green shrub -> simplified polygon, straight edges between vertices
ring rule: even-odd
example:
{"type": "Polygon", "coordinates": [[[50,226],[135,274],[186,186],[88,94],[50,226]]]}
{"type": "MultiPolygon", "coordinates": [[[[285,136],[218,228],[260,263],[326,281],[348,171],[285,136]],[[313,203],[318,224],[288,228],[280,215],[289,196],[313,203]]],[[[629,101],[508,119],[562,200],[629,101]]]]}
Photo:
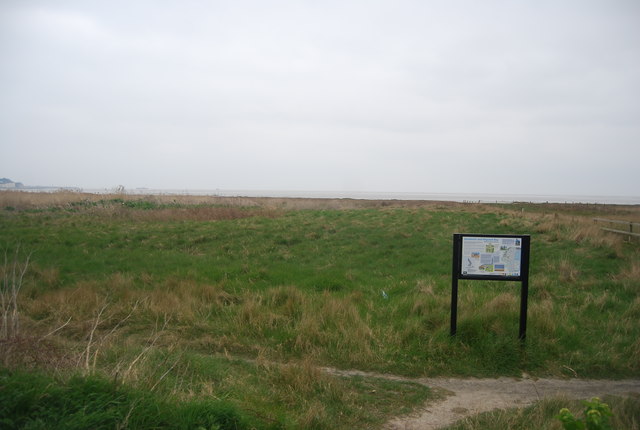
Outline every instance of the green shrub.
{"type": "Polygon", "coordinates": [[[567,408],[561,409],[559,415],[556,417],[562,422],[564,430],[611,430],[609,419],[612,415],[612,413],[609,407],[606,403],[602,403],[599,398],[595,397],[588,401],[582,402],[585,406],[584,415],[585,419],[584,420],[576,418],[567,408]]]}

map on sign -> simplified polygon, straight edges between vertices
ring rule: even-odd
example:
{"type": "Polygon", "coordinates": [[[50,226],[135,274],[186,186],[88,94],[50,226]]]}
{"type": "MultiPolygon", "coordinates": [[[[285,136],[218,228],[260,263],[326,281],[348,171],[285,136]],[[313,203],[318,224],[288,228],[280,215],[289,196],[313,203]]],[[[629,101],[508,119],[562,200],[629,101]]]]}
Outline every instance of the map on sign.
{"type": "Polygon", "coordinates": [[[472,236],[468,237],[462,236],[462,248],[461,275],[488,276],[500,276],[519,277],[521,273],[521,263],[522,239],[518,237],[476,237],[472,236]]]}

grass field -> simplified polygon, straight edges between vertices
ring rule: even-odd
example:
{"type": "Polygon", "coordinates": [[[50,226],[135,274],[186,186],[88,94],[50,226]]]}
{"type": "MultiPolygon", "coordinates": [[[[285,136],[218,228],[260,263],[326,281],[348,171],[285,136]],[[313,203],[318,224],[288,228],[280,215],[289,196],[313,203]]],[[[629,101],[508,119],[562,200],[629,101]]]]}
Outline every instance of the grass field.
{"type": "Polygon", "coordinates": [[[419,385],[366,378],[346,379],[318,372],[318,366],[375,371],[410,376],[434,375],[486,376],[530,374],[575,377],[623,377],[640,375],[640,251],[638,245],[599,231],[590,219],[593,215],[638,221],[639,207],[588,205],[480,205],[428,202],[377,202],[342,200],[232,199],[174,196],[151,197],[1,192],[0,197],[0,244],[5,250],[4,275],[28,264],[18,297],[20,336],[0,344],[0,358],[7,369],[35,369],[62,380],[74,372],[106,378],[137,390],[151,391],[163,402],[194,402],[219,398],[252,426],[263,428],[371,428],[422,403],[431,393],[419,385]],[[457,338],[449,338],[452,233],[531,234],[531,272],[527,340],[524,346],[518,341],[519,283],[465,281],[460,283],[457,338]]]}

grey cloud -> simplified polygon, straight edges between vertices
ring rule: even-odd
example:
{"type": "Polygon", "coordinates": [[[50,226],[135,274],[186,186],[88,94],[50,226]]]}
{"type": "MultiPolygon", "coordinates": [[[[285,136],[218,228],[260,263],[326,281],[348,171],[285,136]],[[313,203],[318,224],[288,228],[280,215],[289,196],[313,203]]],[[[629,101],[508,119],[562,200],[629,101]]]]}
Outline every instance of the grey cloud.
{"type": "Polygon", "coordinates": [[[380,191],[556,193],[592,194],[596,191],[635,195],[640,178],[631,161],[640,157],[639,92],[640,6],[631,1],[597,2],[443,2],[255,2],[152,2],[10,1],[0,5],[0,48],[7,66],[0,70],[0,142],[2,175],[24,182],[100,187],[121,183],[131,186],[198,188],[294,188],[380,191]],[[508,181],[500,180],[500,168],[484,173],[486,181],[477,180],[478,165],[516,165],[522,172],[508,181]]]}

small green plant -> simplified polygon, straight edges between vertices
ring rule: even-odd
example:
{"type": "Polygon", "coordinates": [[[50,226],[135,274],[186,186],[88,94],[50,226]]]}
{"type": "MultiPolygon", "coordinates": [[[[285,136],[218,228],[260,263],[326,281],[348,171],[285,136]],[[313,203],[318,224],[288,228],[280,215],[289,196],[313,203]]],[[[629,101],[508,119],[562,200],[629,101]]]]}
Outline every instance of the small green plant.
{"type": "Polygon", "coordinates": [[[588,401],[582,402],[585,406],[584,414],[585,418],[584,421],[575,417],[567,408],[561,409],[559,415],[556,417],[562,422],[564,430],[611,430],[612,428],[609,421],[609,417],[613,415],[608,405],[603,403],[599,398],[595,397],[588,401]]]}

